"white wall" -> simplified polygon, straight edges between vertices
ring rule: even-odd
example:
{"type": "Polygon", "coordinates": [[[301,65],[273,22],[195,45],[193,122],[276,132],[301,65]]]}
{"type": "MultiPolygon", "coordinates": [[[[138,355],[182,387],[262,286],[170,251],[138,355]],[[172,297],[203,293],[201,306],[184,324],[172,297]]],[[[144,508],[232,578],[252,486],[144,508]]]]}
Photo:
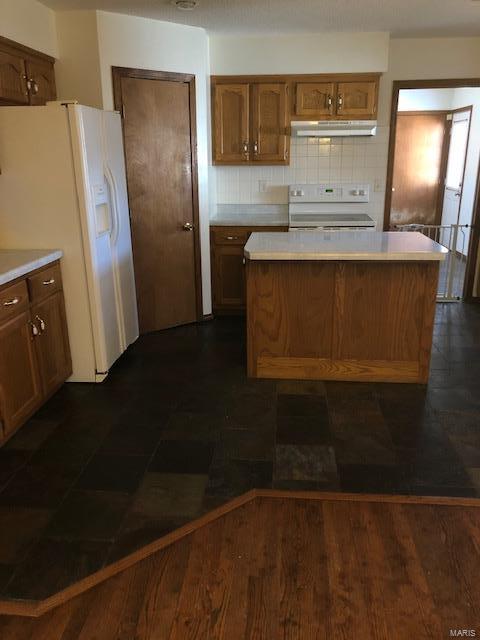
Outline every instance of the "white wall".
{"type": "Polygon", "coordinates": [[[0,35],[57,58],[58,52],[54,12],[35,0],[0,0],[0,35]]]}
{"type": "Polygon", "coordinates": [[[97,12],[97,21],[103,106],[107,109],[113,109],[112,66],[120,66],[194,74],[196,78],[197,145],[200,222],[200,236],[202,257],[203,309],[205,314],[211,313],[210,259],[209,236],[209,197],[208,182],[210,147],[209,65],[208,50],[208,41],[206,32],[202,29],[158,21],[104,12],[97,12]]]}
{"type": "Polygon", "coordinates": [[[97,25],[97,16],[95,11],[63,11],[56,13],[56,21],[58,36],[59,59],[55,66],[57,92],[60,99],[76,99],[81,103],[102,109],[103,103],[97,25]]]}
{"type": "Polygon", "coordinates": [[[445,88],[443,89],[413,89],[401,90],[399,94],[398,111],[423,111],[450,110],[452,103],[455,89],[445,88]]]}
{"type": "Polygon", "coordinates": [[[370,33],[329,33],[271,36],[210,36],[211,75],[248,74],[327,73],[386,71],[388,63],[389,34],[384,32],[370,33]]]}

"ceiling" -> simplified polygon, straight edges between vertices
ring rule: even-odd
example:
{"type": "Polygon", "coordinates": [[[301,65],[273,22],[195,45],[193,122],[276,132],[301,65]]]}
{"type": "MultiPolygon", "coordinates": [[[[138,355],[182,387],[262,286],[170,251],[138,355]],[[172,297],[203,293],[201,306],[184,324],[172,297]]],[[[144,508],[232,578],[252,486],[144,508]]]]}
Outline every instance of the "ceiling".
{"type": "Polygon", "coordinates": [[[202,27],[213,33],[244,34],[312,33],[326,31],[389,31],[396,37],[419,36],[457,36],[480,35],[480,0],[198,0],[198,7],[192,11],[181,11],[172,5],[170,0],[41,0],[44,4],[56,10],[73,9],[96,9],[152,18],[202,27]]]}

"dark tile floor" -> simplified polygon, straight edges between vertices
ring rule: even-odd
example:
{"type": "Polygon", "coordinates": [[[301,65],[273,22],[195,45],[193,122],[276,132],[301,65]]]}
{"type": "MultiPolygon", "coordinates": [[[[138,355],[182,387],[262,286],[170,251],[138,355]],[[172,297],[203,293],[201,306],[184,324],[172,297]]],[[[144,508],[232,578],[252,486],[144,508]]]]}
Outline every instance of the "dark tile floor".
{"type": "Polygon", "coordinates": [[[241,493],[254,487],[457,496],[480,496],[480,305],[444,304],[437,308],[431,376],[429,386],[408,385],[249,380],[245,376],[245,347],[244,320],[236,318],[219,319],[206,324],[175,329],[142,337],[117,363],[103,385],[66,384],[0,452],[0,593],[3,598],[38,599],[45,597],[241,493]]]}

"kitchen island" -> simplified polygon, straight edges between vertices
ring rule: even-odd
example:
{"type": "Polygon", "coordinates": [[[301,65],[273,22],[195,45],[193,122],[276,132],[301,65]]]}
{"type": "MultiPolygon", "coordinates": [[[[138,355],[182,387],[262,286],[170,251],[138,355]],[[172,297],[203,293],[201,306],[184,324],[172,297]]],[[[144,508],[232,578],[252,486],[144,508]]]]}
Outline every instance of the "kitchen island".
{"type": "Polygon", "coordinates": [[[439,269],[439,263],[447,256],[447,249],[419,233],[352,231],[295,231],[283,234],[273,233],[252,234],[245,247],[247,278],[247,344],[248,376],[260,378],[304,379],[427,383],[428,377],[439,269]]]}

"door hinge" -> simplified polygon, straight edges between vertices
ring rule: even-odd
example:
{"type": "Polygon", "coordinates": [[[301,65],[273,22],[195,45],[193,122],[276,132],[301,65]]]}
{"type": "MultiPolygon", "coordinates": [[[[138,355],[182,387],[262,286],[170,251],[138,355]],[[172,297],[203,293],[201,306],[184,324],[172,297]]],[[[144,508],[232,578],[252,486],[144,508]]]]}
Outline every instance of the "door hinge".
{"type": "Polygon", "coordinates": [[[122,102],[121,111],[121,118],[124,119],[125,119],[125,106],[122,102]]]}

